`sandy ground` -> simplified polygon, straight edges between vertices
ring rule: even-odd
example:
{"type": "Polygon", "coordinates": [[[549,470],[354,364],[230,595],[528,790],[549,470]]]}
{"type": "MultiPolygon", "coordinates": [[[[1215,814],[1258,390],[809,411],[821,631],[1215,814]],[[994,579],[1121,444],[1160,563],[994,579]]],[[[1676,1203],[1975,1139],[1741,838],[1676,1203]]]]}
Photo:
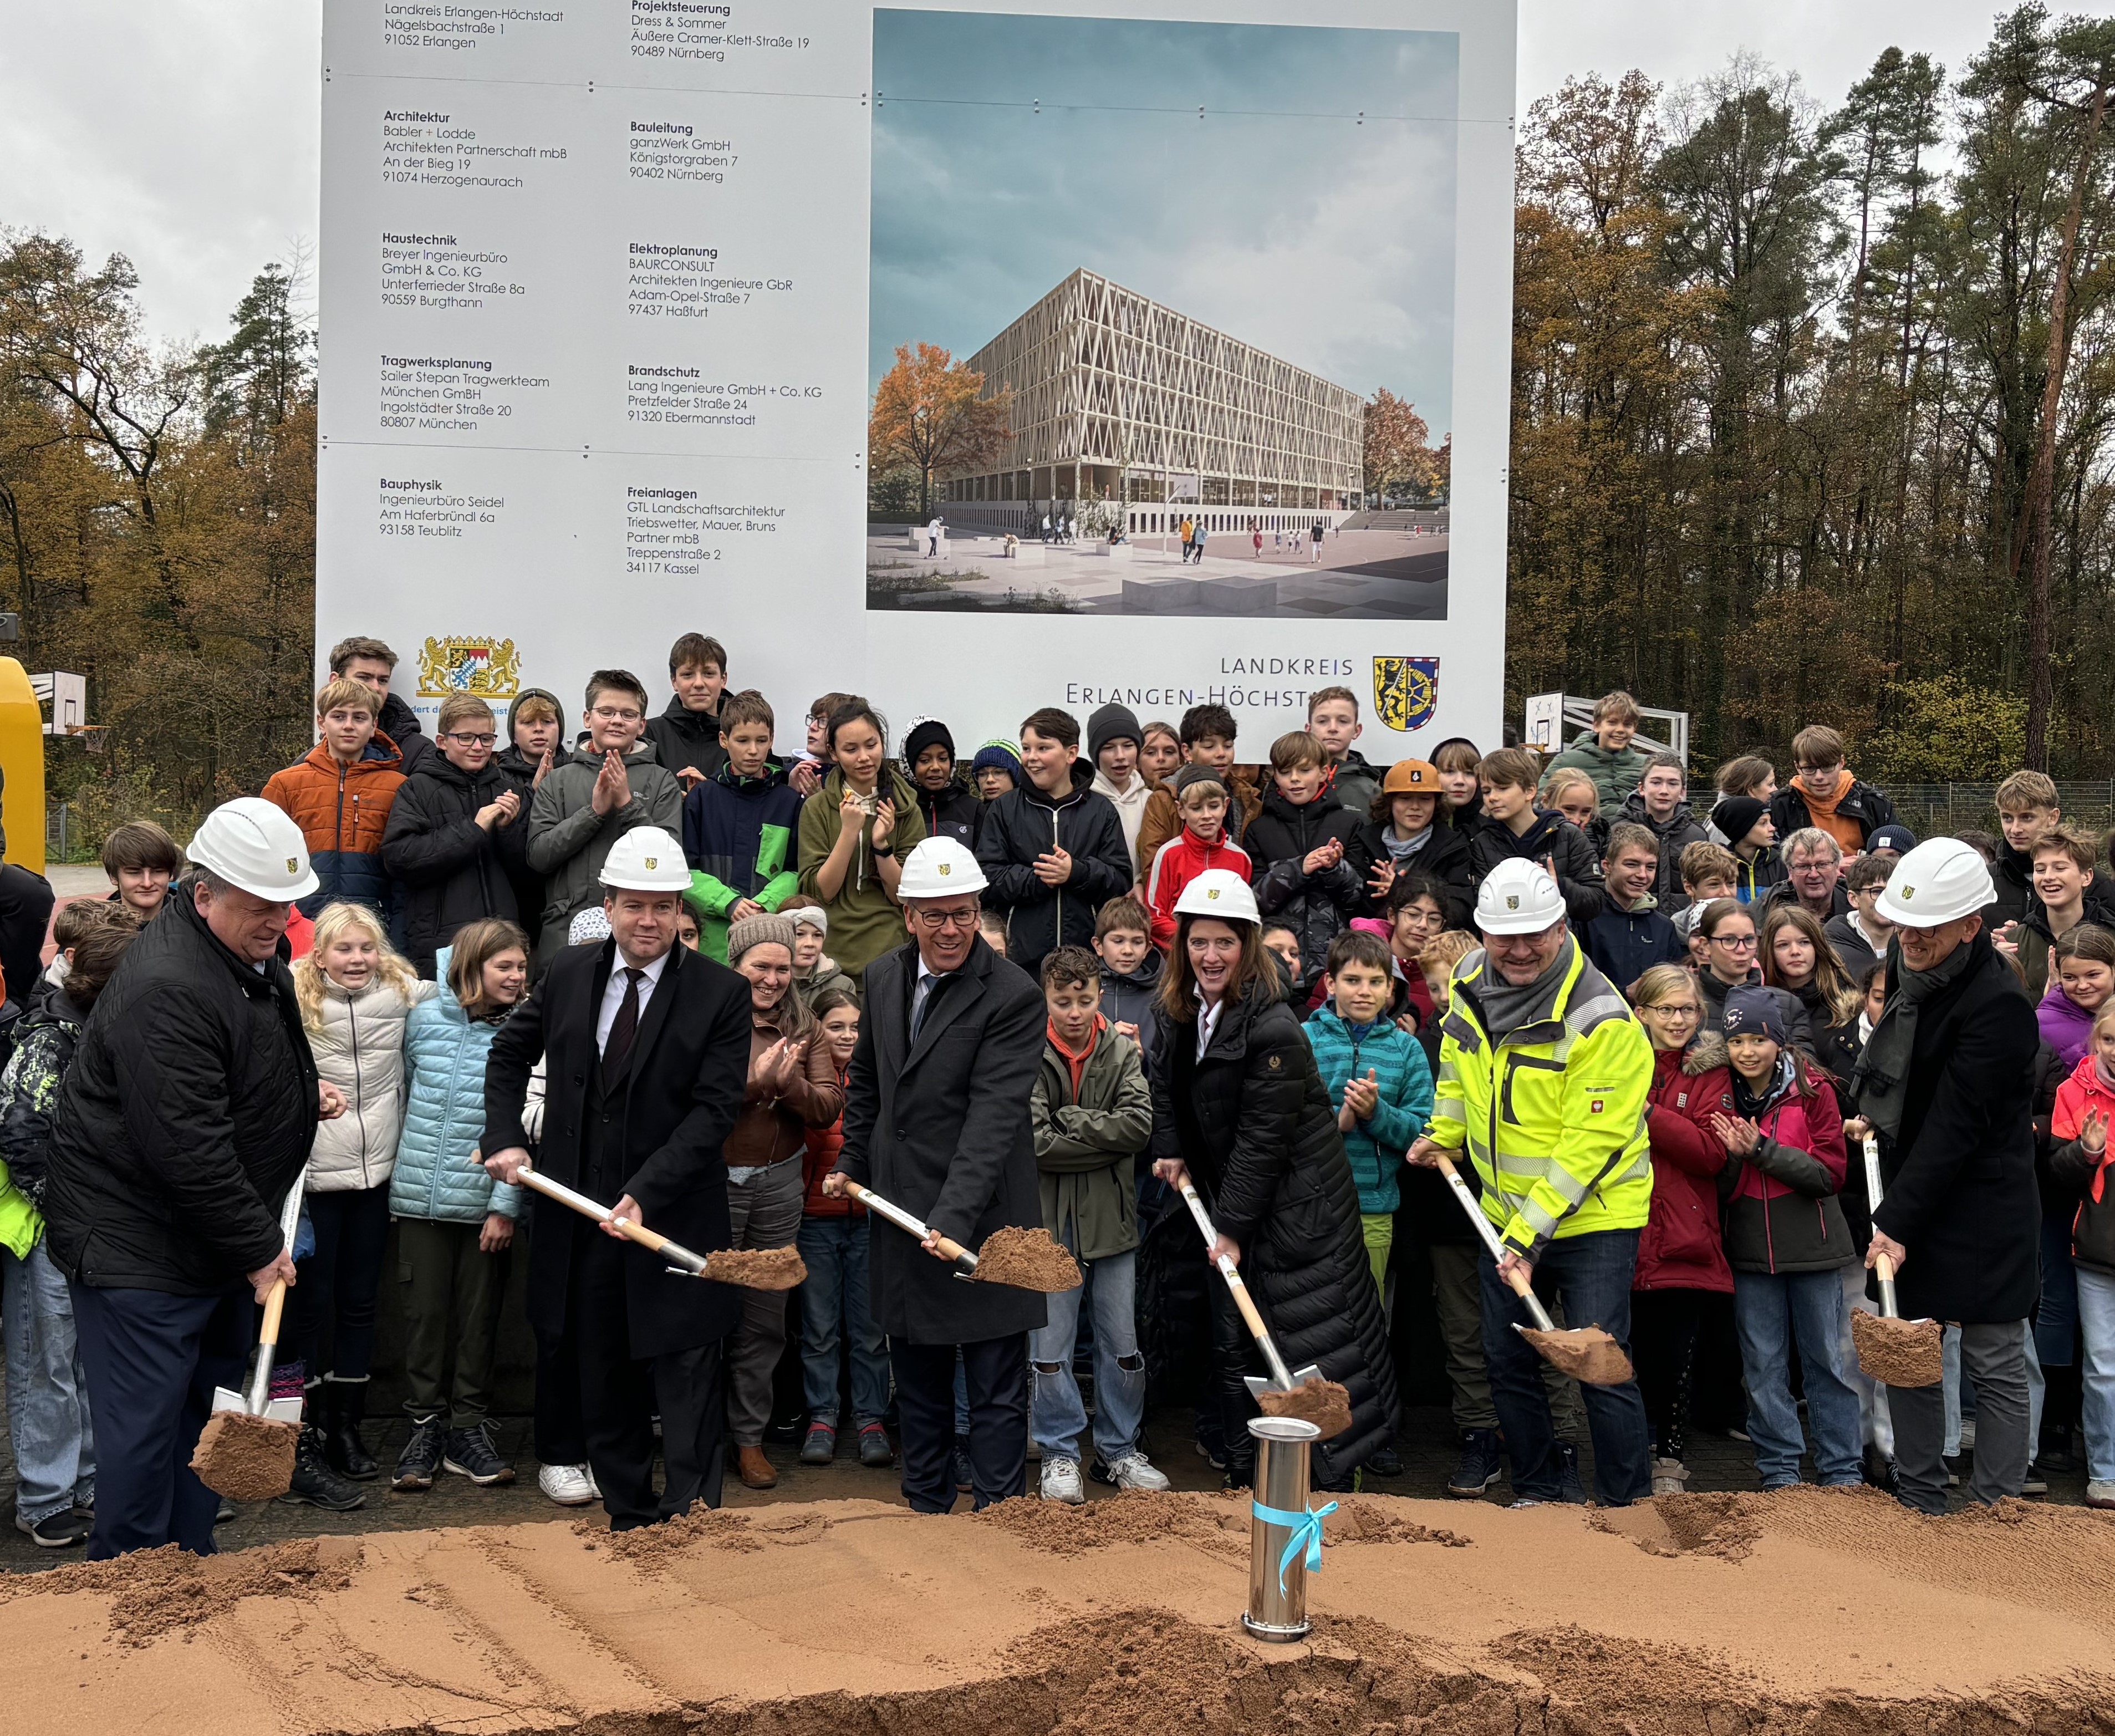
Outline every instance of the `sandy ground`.
{"type": "Polygon", "coordinates": [[[2031,1506],[1925,1521],[1870,1493],[1805,1491],[1676,1499],[1618,1514],[1351,1496],[1332,1519],[1308,1644],[1268,1647],[1241,1635],[1248,1556],[1246,1499],[1220,1495],[1129,1495],[1071,1510],[1025,1500],[978,1517],[921,1518],[879,1503],[848,1501],[714,1513],[622,1540],[571,1522],[303,1541],[198,1563],[171,1554],[11,1579],[0,1590],[0,1633],[21,1728],[53,1736],[134,1729],[267,1736],[346,1732],[770,1732],[788,1736],[940,1730],[1007,1736],[1175,1736],[1176,1731],[1852,1733],[2105,1729],[2115,1520],[2031,1506]]]}

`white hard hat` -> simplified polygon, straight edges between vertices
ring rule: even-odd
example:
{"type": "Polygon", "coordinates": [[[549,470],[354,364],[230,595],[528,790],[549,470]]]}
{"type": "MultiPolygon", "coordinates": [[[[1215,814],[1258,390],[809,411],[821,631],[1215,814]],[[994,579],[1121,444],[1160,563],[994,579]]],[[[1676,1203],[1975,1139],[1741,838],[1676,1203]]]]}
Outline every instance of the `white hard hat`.
{"type": "Polygon", "coordinates": [[[1565,902],[1553,879],[1542,866],[1525,858],[1512,857],[1502,861],[1486,875],[1477,893],[1475,916],[1476,927],[1486,935],[1543,933],[1567,916],[1565,902]]]}
{"type": "Polygon", "coordinates": [[[197,829],[187,849],[189,859],[231,884],[271,902],[290,902],[318,891],[320,884],[312,867],[301,827],[282,810],[260,797],[245,797],[230,800],[212,811],[197,829]]]}
{"type": "Polygon", "coordinates": [[[642,826],[625,833],[612,845],[599,872],[600,883],[607,889],[681,893],[689,891],[691,876],[680,844],[668,832],[658,827],[642,826]]]}
{"type": "Polygon", "coordinates": [[[1989,866],[1979,851],[1958,839],[1939,837],[1918,845],[1901,857],[1878,901],[1879,912],[1888,923],[1927,929],[1979,912],[1995,898],[1995,891],[1989,866]]]}
{"type": "Polygon", "coordinates": [[[956,838],[931,836],[920,842],[905,860],[896,892],[899,900],[978,893],[987,889],[989,883],[975,855],[956,838]]]}
{"type": "Polygon", "coordinates": [[[1199,873],[1186,884],[1174,905],[1177,916],[1207,916],[1227,921],[1260,922],[1259,913],[1252,888],[1245,878],[1228,869],[1208,869],[1199,873]]]}

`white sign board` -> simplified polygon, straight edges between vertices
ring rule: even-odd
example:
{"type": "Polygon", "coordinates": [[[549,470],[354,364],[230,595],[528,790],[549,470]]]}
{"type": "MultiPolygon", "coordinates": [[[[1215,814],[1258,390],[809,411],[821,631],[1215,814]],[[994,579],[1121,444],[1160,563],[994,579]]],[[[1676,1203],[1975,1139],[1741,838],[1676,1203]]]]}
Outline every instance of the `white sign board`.
{"type": "Polygon", "coordinates": [[[1339,684],[1359,695],[1369,756],[1388,761],[1460,733],[1495,742],[1501,716],[1515,14],[1508,0],[1314,0],[1296,10],[1224,0],[1211,10],[1115,4],[1090,18],[998,5],[896,10],[854,0],[574,0],[561,6],[336,0],[324,10],[319,651],[355,632],[385,638],[402,656],[397,689],[429,715],[449,691],[557,691],[576,724],[584,678],[599,665],[632,668],[661,702],[668,645],[691,630],[726,643],[733,686],[764,691],[789,748],[818,693],[865,691],[899,726],[921,710],[947,720],[963,752],[1049,703],[1085,714],[1115,698],[1149,721],[1209,700],[1236,712],[1247,759],[1304,719],[1306,694],[1339,684]],[[1011,388],[994,443],[869,475],[869,407],[897,358],[929,344],[1011,388]],[[1406,467],[1368,463],[1404,442],[1361,411],[1383,388],[1425,420],[1406,467]],[[1058,307],[1071,309],[1071,348],[1026,342],[1058,307]],[[1447,510],[1365,513],[1370,496],[1447,510]]]}

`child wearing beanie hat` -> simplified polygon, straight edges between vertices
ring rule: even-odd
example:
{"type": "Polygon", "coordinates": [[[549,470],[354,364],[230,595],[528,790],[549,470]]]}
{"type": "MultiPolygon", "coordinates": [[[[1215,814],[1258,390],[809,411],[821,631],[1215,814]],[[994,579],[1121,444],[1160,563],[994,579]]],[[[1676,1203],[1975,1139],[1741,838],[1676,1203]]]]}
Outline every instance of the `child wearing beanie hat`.
{"type": "Polygon", "coordinates": [[[1087,753],[1096,769],[1091,788],[1116,806],[1123,832],[1127,860],[1135,861],[1139,830],[1151,792],[1140,765],[1145,733],[1134,713],[1126,706],[1113,702],[1098,708],[1089,718],[1086,732],[1087,753]]]}
{"type": "Polygon", "coordinates": [[[1771,887],[1786,878],[1777,852],[1774,827],[1766,803],[1750,796],[1730,796],[1722,800],[1712,811],[1711,827],[1723,838],[1738,866],[1735,895],[1743,903],[1758,903],[1771,887]]]}
{"type": "MultiPolygon", "coordinates": [[[[732,1247],[755,1251],[792,1246],[800,1229],[805,1191],[801,1160],[809,1129],[830,1127],[843,1112],[844,1092],[828,1044],[814,1040],[819,1026],[792,984],[796,922],[786,914],[761,914],[733,922],[726,932],[729,964],[749,980],[752,1040],[743,1105],[723,1145],[732,1247]]],[[[750,1488],[771,1488],[778,1478],[761,1446],[772,1409],[773,1375],[785,1345],[787,1293],[743,1290],[741,1320],[727,1342],[726,1358],[729,1431],[741,1481],[750,1488]]]]}
{"type": "Polygon", "coordinates": [[[981,807],[979,798],[957,765],[954,741],[947,726],[936,719],[921,716],[914,719],[903,737],[902,765],[917,797],[917,806],[929,836],[952,838],[973,850],[981,807]]]}
{"type": "Polygon", "coordinates": [[[980,746],[971,762],[971,778],[980,800],[987,804],[1019,786],[1021,762],[1017,745],[1004,737],[989,739],[980,746]]]}

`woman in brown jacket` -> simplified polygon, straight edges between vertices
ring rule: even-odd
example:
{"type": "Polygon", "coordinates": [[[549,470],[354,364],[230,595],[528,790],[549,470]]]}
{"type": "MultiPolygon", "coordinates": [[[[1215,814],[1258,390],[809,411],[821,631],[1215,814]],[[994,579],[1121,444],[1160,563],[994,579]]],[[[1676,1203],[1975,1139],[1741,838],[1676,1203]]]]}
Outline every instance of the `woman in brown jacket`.
{"type": "MultiPolygon", "coordinates": [[[[750,983],[752,1028],[748,1079],[743,1109],[724,1146],[734,1247],[752,1250],[793,1245],[800,1227],[803,1196],[801,1157],[807,1129],[833,1126],[843,1110],[844,1093],[828,1044],[815,1040],[818,1025],[802,998],[792,991],[794,924],[783,915],[760,915],[732,924],[727,931],[727,962],[750,983]]],[[[787,1292],[745,1289],[742,1320],[731,1339],[728,1353],[729,1427],[741,1481],[750,1488],[769,1488],[778,1479],[761,1447],[772,1405],[773,1375],[785,1343],[787,1292]]]]}

